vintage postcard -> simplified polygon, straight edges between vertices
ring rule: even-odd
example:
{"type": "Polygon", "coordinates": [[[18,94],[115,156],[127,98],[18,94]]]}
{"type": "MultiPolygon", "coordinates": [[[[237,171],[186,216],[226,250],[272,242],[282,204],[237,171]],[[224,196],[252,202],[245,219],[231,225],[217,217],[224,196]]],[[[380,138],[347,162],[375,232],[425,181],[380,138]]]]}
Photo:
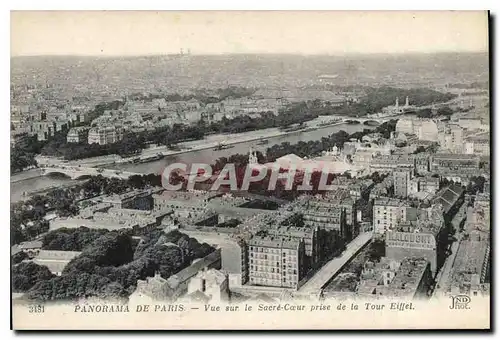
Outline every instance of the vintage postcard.
{"type": "Polygon", "coordinates": [[[491,263],[490,212],[490,129],[489,12],[483,11],[349,11],[12,11],[11,15],[10,156],[12,329],[21,330],[235,330],[490,329],[490,271],[491,263]]]}

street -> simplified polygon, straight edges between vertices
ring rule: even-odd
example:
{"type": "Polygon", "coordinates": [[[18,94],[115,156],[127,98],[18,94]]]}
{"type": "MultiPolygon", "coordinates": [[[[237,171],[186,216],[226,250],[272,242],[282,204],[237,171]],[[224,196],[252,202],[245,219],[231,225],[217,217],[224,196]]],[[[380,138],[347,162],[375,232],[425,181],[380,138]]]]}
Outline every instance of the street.
{"type": "Polygon", "coordinates": [[[446,290],[450,277],[453,266],[463,234],[460,231],[460,223],[466,216],[466,203],[463,203],[457,213],[452,220],[452,224],[455,230],[453,237],[457,240],[452,243],[451,249],[451,254],[447,257],[443,266],[439,272],[436,276],[436,286],[433,293],[433,297],[437,298],[444,294],[446,290]]]}
{"type": "Polygon", "coordinates": [[[319,292],[328,281],[337,274],[344,265],[362,248],[371,240],[372,236],[372,232],[362,233],[347,245],[346,249],[339,258],[338,256],[327,263],[310,279],[300,288],[298,292],[307,294],[319,292]]]}

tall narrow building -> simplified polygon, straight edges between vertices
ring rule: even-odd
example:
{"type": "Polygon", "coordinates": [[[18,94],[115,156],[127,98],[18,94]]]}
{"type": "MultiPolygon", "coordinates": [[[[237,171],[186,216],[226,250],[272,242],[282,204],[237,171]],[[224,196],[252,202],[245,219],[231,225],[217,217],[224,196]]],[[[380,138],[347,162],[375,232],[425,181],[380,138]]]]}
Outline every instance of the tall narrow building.
{"type": "Polygon", "coordinates": [[[407,198],[409,193],[409,185],[412,178],[413,172],[411,168],[400,167],[393,170],[394,186],[394,196],[401,198],[407,198]]]}

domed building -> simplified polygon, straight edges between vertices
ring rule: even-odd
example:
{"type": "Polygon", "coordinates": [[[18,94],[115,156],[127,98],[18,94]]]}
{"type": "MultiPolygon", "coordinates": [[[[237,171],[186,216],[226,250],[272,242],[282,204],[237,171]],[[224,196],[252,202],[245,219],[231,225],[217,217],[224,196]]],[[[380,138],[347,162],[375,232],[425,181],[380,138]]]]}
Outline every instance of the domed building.
{"type": "Polygon", "coordinates": [[[432,120],[423,121],[419,129],[419,135],[418,133],[419,140],[432,141],[437,142],[438,140],[439,133],[437,124],[433,121],[432,120]]]}

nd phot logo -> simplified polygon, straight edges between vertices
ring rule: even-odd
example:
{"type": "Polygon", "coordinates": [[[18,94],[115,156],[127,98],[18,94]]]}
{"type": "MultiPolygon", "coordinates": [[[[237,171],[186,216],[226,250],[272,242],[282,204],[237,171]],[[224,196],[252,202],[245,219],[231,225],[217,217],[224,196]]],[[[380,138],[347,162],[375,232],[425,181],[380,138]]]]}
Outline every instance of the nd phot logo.
{"type": "Polygon", "coordinates": [[[471,299],[469,296],[465,295],[457,295],[455,296],[451,296],[452,301],[451,302],[450,309],[470,309],[469,302],[470,304],[471,299]]]}

